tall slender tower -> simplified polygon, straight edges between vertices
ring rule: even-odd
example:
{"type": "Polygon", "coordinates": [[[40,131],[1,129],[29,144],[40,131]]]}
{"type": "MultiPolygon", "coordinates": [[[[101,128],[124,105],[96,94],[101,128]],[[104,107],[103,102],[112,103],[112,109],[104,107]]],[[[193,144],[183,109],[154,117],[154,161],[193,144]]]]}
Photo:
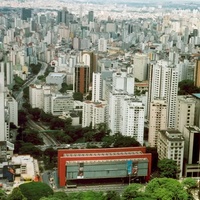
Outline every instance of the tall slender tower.
{"type": "MultiPolygon", "coordinates": [[[[168,62],[164,60],[159,60],[158,62],[150,66],[149,81],[149,88],[148,107],[152,101],[156,99],[163,99],[166,101],[167,107],[167,127],[171,128],[175,128],[176,107],[177,98],[178,86],[178,71],[177,67],[168,62]]],[[[150,116],[150,109],[148,109],[148,119],[150,116]]]]}
{"type": "Polygon", "coordinates": [[[4,73],[2,72],[0,72],[0,114],[1,112],[0,119],[0,128],[1,126],[0,133],[0,141],[6,141],[6,137],[5,124],[5,114],[3,113],[5,113],[4,109],[5,111],[5,107],[4,103],[5,105],[4,89],[4,73]]]}

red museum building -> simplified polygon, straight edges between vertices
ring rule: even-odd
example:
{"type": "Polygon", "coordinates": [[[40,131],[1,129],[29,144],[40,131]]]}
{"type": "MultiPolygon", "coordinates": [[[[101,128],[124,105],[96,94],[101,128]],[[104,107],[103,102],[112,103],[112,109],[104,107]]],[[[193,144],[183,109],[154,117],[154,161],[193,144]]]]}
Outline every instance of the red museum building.
{"type": "Polygon", "coordinates": [[[146,147],[126,147],[122,148],[109,148],[87,149],[58,149],[58,170],[59,186],[63,187],[70,184],[75,184],[77,185],[82,182],[86,181],[93,182],[91,181],[112,180],[121,180],[129,178],[130,179],[137,177],[139,178],[142,177],[145,181],[149,180],[151,172],[151,167],[152,157],[151,153],[146,153],[146,147]]]}

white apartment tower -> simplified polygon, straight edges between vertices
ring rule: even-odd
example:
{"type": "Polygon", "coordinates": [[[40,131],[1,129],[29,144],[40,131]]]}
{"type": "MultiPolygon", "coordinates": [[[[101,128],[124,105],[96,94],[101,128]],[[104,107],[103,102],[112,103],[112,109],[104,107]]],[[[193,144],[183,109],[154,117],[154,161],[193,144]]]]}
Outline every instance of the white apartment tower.
{"type": "Polygon", "coordinates": [[[134,56],[134,74],[135,78],[136,78],[140,81],[148,80],[147,79],[147,72],[148,56],[146,54],[138,53],[137,52],[134,56]]]}
{"type": "Polygon", "coordinates": [[[100,38],[98,41],[98,51],[102,52],[106,52],[107,50],[107,40],[103,38],[100,38]]]}
{"type": "Polygon", "coordinates": [[[0,134],[0,141],[6,141],[6,132],[5,127],[6,129],[5,116],[5,102],[4,87],[4,73],[2,72],[0,72],[0,113],[1,111],[0,120],[0,125],[1,129],[0,134]]]}
{"type": "Polygon", "coordinates": [[[42,109],[43,107],[43,90],[41,85],[30,85],[29,88],[29,94],[30,104],[32,107],[33,108],[38,108],[42,109]]]}
{"type": "Polygon", "coordinates": [[[160,130],[165,130],[167,127],[167,106],[166,101],[158,99],[159,100],[154,100],[150,103],[150,107],[149,112],[150,112],[149,123],[149,131],[148,140],[149,146],[153,147],[157,147],[157,143],[158,133],[160,130]]]}
{"type": "Polygon", "coordinates": [[[183,133],[185,125],[186,126],[192,126],[194,125],[195,109],[196,101],[194,97],[190,95],[182,95],[177,97],[177,101],[176,116],[176,127],[179,131],[183,133]]]}
{"type": "Polygon", "coordinates": [[[10,96],[11,97],[7,97],[7,102],[9,114],[9,122],[11,122],[17,126],[18,126],[18,103],[14,98],[10,96]]]}
{"type": "Polygon", "coordinates": [[[126,96],[122,101],[122,108],[121,106],[122,111],[122,115],[120,124],[121,130],[122,135],[126,136],[130,136],[135,138],[141,145],[143,145],[144,139],[144,105],[139,101],[134,98],[130,97],[131,96],[126,96]]]}
{"type": "MultiPolygon", "coordinates": [[[[167,127],[172,128],[176,127],[175,126],[176,108],[177,95],[178,89],[178,71],[177,67],[168,62],[164,60],[160,60],[156,63],[150,66],[149,81],[149,92],[148,105],[154,100],[160,98],[158,99],[163,99],[166,101],[167,105],[167,112],[168,110],[167,117],[167,127]]],[[[148,115],[149,113],[149,107],[148,109],[148,115]]],[[[148,118],[150,117],[149,115],[148,118]]]]}
{"type": "Polygon", "coordinates": [[[92,125],[93,128],[97,125],[101,123],[105,123],[105,119],[107,103],[104,101],[95,102],[89,101],[85,101],[84,103],[83,101],[82,123],[82,127],[86,127],[92,125]]]}
{"type": "Polygon", "coordinates": [[[102,99],[102,82],[101,73],[93,73],[92,90],[92,101],[97,102],[101,99],[102,99]]]}

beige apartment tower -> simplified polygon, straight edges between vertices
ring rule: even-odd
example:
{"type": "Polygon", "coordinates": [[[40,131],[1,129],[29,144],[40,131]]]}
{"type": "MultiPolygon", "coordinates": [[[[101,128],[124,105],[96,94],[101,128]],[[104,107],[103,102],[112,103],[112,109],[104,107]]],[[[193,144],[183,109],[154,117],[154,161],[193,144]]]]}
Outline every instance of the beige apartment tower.
{"type": "Polygon", "coordinates": [[[194,97],[190,95],[182,95],[177,97],[176,117],[176,128],[181,132],[183,132],[185,126],[193,126],[194,124],[195,113],[195,109],[196,101],[194,97]]]}
{"type": "Polygon", "coordinates": [[[157,100],[155,100],[150,103],[150,109],[149,126],[149,131],[148,142],[151,147],[157,147],[157,143],[158,133],[160,130],[163,130],[167,128],[167,105],[166,101],[159,99],[157,100]]]}

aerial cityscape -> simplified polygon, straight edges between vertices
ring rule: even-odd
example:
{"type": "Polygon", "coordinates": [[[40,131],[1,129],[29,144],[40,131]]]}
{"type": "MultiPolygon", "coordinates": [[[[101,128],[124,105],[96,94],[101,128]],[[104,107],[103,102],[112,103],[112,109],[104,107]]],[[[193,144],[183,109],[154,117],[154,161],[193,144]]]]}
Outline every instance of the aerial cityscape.
{"type": "Polygon", "coordinates": [[[175,200],[200,199],[200,1],[196,0],[174,1],[165,1],[152,0],[142,2],[138,0],[111,0],[107,1],[97,0],[1,0],[0,7],[0,144],[0,200],[111,200],[175,200]]]}

